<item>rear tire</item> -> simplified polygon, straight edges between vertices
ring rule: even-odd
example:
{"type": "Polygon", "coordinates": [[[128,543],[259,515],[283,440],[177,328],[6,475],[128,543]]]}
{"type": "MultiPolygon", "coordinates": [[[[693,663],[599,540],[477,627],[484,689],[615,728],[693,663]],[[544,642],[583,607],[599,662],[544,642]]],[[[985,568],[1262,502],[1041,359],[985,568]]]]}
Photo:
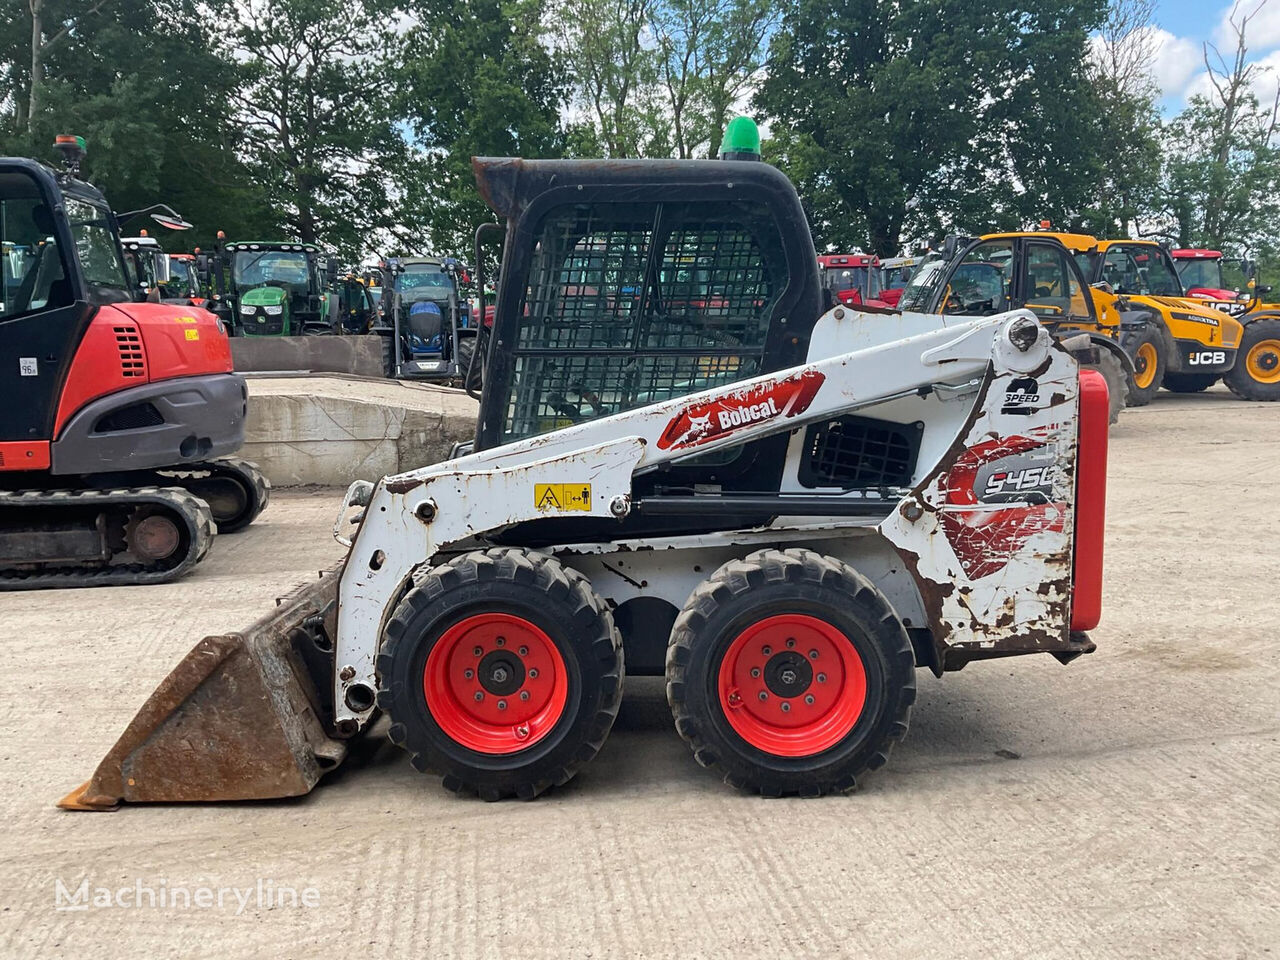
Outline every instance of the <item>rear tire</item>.
{"type": "Polygon", "coordinates": [[[793,795],[812,796],[855,789],[859,776],[884,765],[894,743],[904,738],[915,693],[914,654],[905,630],[885,597],[872,584],[841,561],[806,550],[764,550],[725,564],[697,588],[675,622],[667,655],[667,695],[677,728],[701,765],[714,769],[731,785],[770,796],[793,795]]]}
{"type": "Polygon", "coordinates": [[[1220,376],[1216,374],[1203,374],[1173,373],[1165,373],[1163,384],[1164,388],[1172,392],[1182,394],[1192,394],[1202,392],[1215,384],[1220,376]]]}
{"type": "Polygon", "coordinates": [[[458,346],[458,357],[459,377],[465,384],[470,366],[476,350],[476,337],[459,337],[458,346]]]}
{"type": "Polygon", "coordinates": [[[1120,413],[1125,408],[1129,385],[1129,378],[1124,366],[1118,357],[1111,350],[1098,345],[1099,360],[1097,364],[1086,364],[1087,369],[1094,369],[1102,375],[1108,387],[1109,399],[1109,421],[1112,425],[1118,421],[1120,413]]]}
{"type": "Polygon", "coordinates": [[[1164,377],[1168,358],[1165,340],[1157,328],[1149,324],[1143,329],[1138,331],[1126,347],[1133,361],[1135,369],[1127,378],[1126,403],[1130,406],[1145,406],[1151,402],[1159,390],[1164,377]]]}
{"type": "Polygon", "coordinates": [[[1223,382],[1238,398],[1254,401],[1280,401],[1280,318],[1264,317],[1246,323],[1234,367],[1223,376],[1223,382]]]}
{"type": "Polygon", "coordinates": [[[549,556],[522,549],[501,548],[468,553],[427,571],[402,599],[387,626],[376,662],[379,681],[377,704],[391,716],[390,739],[408,751],[415,770],[440,773],[444,788],[494,801],[511,795],[530,800],[551,786],[565,783],[600,750],[615,720],[622,696],[623,656],[620,637],[607,607],[582,576],[549,556]]]}

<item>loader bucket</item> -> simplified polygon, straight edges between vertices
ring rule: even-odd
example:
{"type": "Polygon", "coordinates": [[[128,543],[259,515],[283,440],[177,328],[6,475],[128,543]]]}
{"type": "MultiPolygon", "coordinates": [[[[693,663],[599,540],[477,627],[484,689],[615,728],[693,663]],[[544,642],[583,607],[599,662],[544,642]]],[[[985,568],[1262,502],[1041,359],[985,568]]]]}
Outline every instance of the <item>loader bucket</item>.
{"type": "Polygon", "coordinates": [[[326,726],[332,712],[321,698],[332,682],[319,668],[314,678],[308,663],[324,663],[324,648],[335,635],[339,567],[277,601],[277,609],[242,632],[204,637],[160,684],[95,771],[91,779],[57,804],[69,810],[112,810],[121,802],[193,802],[264,799],[303,795],[312,789],[323,773],[339,764],[347,752],[345,743],[330,737],[326,726]]]}

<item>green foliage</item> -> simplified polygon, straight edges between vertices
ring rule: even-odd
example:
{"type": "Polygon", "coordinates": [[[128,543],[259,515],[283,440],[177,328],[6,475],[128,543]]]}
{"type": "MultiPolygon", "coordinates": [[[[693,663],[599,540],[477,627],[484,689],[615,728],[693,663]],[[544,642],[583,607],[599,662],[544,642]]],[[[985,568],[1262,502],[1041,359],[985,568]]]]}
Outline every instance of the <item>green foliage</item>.
{"type": "Polygon", "coordinates": [[[1100,148],[1087,107],[1083,63],[1087,34],[1102,16],[1099,0],[1011,0],[994,6],[958,0],[905,0],[893,4],[863,0],[796,0],[772,42],[768,73],[757,100],[776,130],[789,127],[788,140],[804,147],[802,179],[817,180],[831,206],[816,217],[864,240],[882,256],[896,253],[904,236],[921,236],[952,227],[974,230],[1014,226],[1044,216],[1071,216],[1081,185],[1089,181],[1100,148]]]}
{"type": "Polygon", "coordinates": [[[541,41],[542,0],[413,0],[409,11],[418,19],[400,43],[401,66],[391,73],[395,114],[412,131],[414,151],[399,169],[395,182],[399,216],[392,232],[395,247],[404,252],[450,252],[468,261],[474,226],[493,217],[478,195],[470,166],[471,156],[553,157],[561,155],[566,145],[557,116],[564,93],[563,73],[541,41]]]}

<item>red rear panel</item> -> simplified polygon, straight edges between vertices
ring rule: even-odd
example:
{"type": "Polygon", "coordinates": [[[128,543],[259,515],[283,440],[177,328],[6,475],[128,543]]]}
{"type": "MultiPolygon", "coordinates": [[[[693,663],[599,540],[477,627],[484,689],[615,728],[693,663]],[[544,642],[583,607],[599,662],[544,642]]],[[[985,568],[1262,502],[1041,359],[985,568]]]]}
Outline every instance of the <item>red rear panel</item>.
{"type": "Polygon", "coordinates": [[[58,406],[53,434],[56,439],[69,419],[89,401],[124,389],[159,380],[232,371],[229,339],[214,314],[198,308],[146,303],[128,303],[100,308],[76,351],[58,406]]]}
{"type": "Polygon", "coordinates": [[[1079,403],[1072,608],[1070,630],[1085,631],[1096,628],[1101,618],[1108,434],[1110,414],[1107,386],[1103,376],[1095,370],[1081,370],[1079,403]]]}

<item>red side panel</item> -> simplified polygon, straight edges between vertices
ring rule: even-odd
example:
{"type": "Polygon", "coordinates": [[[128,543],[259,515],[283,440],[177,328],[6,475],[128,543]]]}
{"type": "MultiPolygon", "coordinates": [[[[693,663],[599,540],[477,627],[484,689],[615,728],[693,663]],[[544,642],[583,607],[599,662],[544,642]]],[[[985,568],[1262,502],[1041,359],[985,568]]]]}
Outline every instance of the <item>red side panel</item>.
{"type": "Polygon", "coordinates": [[[71,416],[88,402],[101,396],[148,382],[147,357],[138,325],[112,308],[102,308],[92,320],[76,352],[61,395],[55,420],[53,435],[56,439],[71,416]]]}
{"type": "Polygon", "coordinates": [[[48,441],[7,441],[0,443],[0,472],[7,471],[46,470],[50,467],[50,445],[48,441]]]}
{"type": "Polygon", "coordinates": [[[208,311],[197,307],[146,303],[119,304],[114,309],[136,322],[142,333],[147,355],[149,379],[153,381],[172,378],[231,372],[233,368],[229,340],[216,316],[208,311]]]}
{"type": "Polygon", "coordinates": [[[129,303],[100,308],[75,353],[57,410],[53,435],[56,440],[68,420],[88,402],[124,389],[159,380],[232,371],[229,340],[215,315],[203,309],[163,304],[129,303]]]}
{"type": "Polygon", "coordinates": [[[1096,628],[1101,618],[1108,434],[1109,426],[1109,399],[1105,380],[1096,370],[1081,370],[1079,407],[1072,607],[1070,630],[1085,631],[1096,628]]]}

